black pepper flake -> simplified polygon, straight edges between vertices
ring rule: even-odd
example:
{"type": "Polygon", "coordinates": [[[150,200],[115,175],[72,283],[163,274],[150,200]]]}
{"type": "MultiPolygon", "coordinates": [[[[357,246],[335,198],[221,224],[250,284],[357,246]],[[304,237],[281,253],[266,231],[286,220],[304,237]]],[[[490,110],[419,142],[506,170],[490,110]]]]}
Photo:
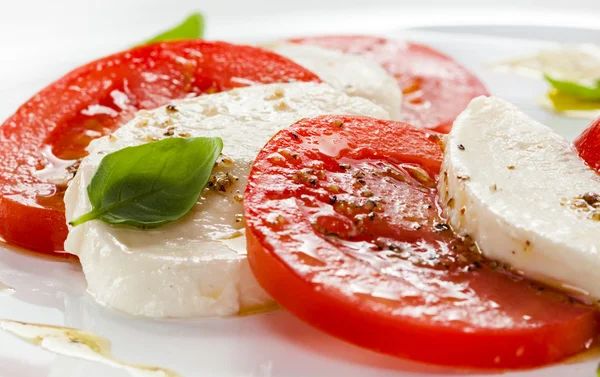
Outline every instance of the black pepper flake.
{"type": "Polygon", "coordinates": [[[506,169],[513,170],[515,169],[515,166],[513,165],[511,165],[506,167],[508,168],[506,169]]]}
{"type": "Polygon", "coordinates": [[[460,144],[459,143],[458,148],[459,150],[464,151],[465,149],[464,145],[460,144]]]}
{"type": "Polygon", "coordinates": [[[332,206],[333,205],[337,202],[337,196],[335,195],[333,195],[329,197],[329,202],[332,206]]]}
{"type": "Polygon", "coordinates": [[[70,165],[65,169],[68,174],[72,176],[70,177],[73,178],[76,174],[82,161],[81,157],[80,159],[75,160],[75,162],[74,163],[70,165]]]}
{"type": "Polygon", "coordinates": [[[482,268],[482,266],[480,262],[476,261],[474,261],[473,264],[475,268],[480,269],[482,268]]]}
{"type": "Polygon", "coordinates": [[[178,110],[176,106],[171,104],[166,106],[166,110],[169,112],[177,112],[178,110]]]}
{"type": "Polygon", "coordinates": [[[364,207],[364,208],[370,211],[371,211],[377,207],[378,206],[378,202],[377,201],[372,199],[369,199],[365,202],[364,207]]]}
{"type": "Polygon", "coordinates": [[[296,140],[299,140],[299,136],[294,132],[291,132],[292,137],[296,140]]]}
{"type": "Polygon", "coordinates": [[[375,217],[376,216],[374,212],[370,212],[368,215],[368,217],[370,221],[374,221],[375,217]]]}
{"type": "Polygon", "coordinates": [[[589,205],[592,206],[597,203],[600,202],[600,195],[596,193],[590,192],[588,192],[582,195],[582,199],[589,205]]]}
{"type": "Polygon", "coordinates": [[[450,230],[450,226],[447,224],[442,223],[438,223],[434,225],[434,229],[437,231],[446,231],[450,230]]]}

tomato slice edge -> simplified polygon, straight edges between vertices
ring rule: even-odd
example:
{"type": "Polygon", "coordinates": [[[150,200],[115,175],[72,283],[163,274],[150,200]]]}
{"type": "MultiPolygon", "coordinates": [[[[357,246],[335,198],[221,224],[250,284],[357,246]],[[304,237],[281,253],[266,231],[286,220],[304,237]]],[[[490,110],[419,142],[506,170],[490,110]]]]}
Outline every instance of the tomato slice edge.
{"type": "Polygon", "coordinates": [[[600,117],[598,117],[574,140],[573,144],[579,155],[588,165],[598,172],[600,172],[600,117]]]}

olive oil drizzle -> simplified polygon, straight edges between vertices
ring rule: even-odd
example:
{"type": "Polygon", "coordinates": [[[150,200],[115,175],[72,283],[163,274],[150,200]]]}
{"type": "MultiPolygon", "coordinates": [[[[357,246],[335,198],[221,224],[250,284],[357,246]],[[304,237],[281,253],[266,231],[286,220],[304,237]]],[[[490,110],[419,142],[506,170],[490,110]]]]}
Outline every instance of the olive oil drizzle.
{"type": "Polygon", "coordinates": [[[7,296],[11,295],[15,293],[15,289],[4,284],[5,283],[0,282],[0,297],[3,296],[7,296]]]}
{"type": "Polygon", "coordinates": [[[0,329],[13,335],[29,343],[33,344],[56,354],[100,363],[127,371],[134,377],[182,377],[175,372],[161,367],[132,364],[115,359],[111,352],[111,344],[109,340],[85,331],[63,327],[28,323],[9,320],[0,320],[0,329]]]}

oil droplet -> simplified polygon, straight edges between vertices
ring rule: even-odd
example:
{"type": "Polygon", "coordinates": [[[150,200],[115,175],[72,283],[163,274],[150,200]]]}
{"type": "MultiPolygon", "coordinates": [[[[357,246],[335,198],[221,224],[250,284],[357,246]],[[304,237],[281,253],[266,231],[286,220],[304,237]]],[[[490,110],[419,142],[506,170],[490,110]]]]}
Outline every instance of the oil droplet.
{"type": "Polygon", "coordinates": [[[75,170],[70,171],[72,166],[76,163],[76,160],[64,160],[59,158],[54,155],[50,146],[45,146],[40,151],[41,156],[46,162],[45,168],[35,171],[34,175],[40,180],[45,181],[58,185],[67,185],[74,175],[75,170]]]}
{"type": "Polygon", "coordinates": [[[11,295],[15,293],[15,289],[4,284],[5,283],[0,282],[0,296],[7,296],[11,295]]]}
{"type": "Polygon", "coordinates": [[[12,334],[25,341],[40,347],[48,351],[61,355],[100,363],[127,371],[134,377],[180,377],[180,375],[170,370],[158,367],[132,364],[117,360],[112,356],[110,341],[106,339],[87,332],[75,329],[62,327],[27,323],[8,320],[0,320],[0,329],[12,334]]]}
{"type": "Polygon", "coordinates": [[[240,255],[246,255],[246,245],[245,230],[243,229],[230,234],[229,234],[222,238],[217,241],[228,247],[240,255]]]}
{"type": "Polygon", "coordinates": [[[242,317],[254,315],[274,311],[279,309],[280,307],[277,303],[273,302],[265,305],[260,305],[250,306],[246,308],[240,309],[238,316],[242,317]]]}
{"type": "Polygon", "coordinates": [[[338,135],[333,135],[331,136],[322,136],[319,140],[318,148],[320,152],[328,156],[336,157],[340,154],[342,150],[346,149],[350,149],[348,142],[345,138],[343,138],[338,135]]]}
{"type": "Polygon", "coordinates": [[[545,95],[537,99],[537,104],[548,111],[555,112],[563,116],[571,118],[580,119],[592,120],[597,118],[600,114],[600,102],[584,102],[589,108],[578,109],[573,105],[573,101],[576,104],[578,100],[576,99],[571,101],[572,103],[563,104],[564,109],[558,110],[556,108],[552,101],[549,99],[549,95],[545,95]],[[570,106],[574,107],[573,109],[566,109],[570,106]],[[591,109],[592,107],[596,107],[596,109],[591,109]]]}

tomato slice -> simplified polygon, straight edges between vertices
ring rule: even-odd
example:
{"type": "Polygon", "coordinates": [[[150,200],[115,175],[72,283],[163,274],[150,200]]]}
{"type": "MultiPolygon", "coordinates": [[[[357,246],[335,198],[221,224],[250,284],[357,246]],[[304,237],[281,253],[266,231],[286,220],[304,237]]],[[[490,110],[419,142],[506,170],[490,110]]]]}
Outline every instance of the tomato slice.
{"type": "Polygon", "coordinates": [[[467,106],[472,98],[482,95],[489,95],[483,83],[470,71],[449,57],[429,47],[414,43],[369,36],[324,36],[295,39],[291,42],[315,45],[348,53],[362,55],[376,61],[396,79],[403,92],[401,120],[416,127],[433,129],[445,133],[450,131],[453,121],[467,106]]]}
{"type": "Polygon", "coordinates": [[[600,172],[600,116],[585,130],[574,140],[574,145],[580,156],[588,165],[598,172],[600,172]]]}
{"type": "Polygon", "coordinates": [[[170,100],[192,95],[217,92],[257,83],[287,82],[291,80],[304,81],[320,81],[313,73],[279,55],[253,47],[232,45],[227,43],[193,40],[149,45],[118,53],[87,64],[73,71],[44,89],[19,108],[0,128],[0,236],[10,243],[41,252],[62,250],[67,231],[64,215],[63,193],[66,187],[65,182],[48,181],[49,176],[68,176],[75,171],[77,159],[86,155],[86,147],[92,139],[105,135],[132,118],[136,110],[153,108],[164,104],[170,100]]]}
{"type": "Polygon", "coordinates": [[[283,307],[306,322],[335,336],[372,350],[425,362],[452,366],[494,368],[525,368],[553,362],[583,350],[596,333],[595,312],[560,293],[510,274],[497,263],[484,260],[474,245],[457,238],[439,215],[437,181],[442,159],[442,149],[438,135],[400,123],[363,117],[328,116],[302,120],[277,134],[262,150],[252,168],[244,198],[248,255],[251,268],[262,287],[283,307]]]}

